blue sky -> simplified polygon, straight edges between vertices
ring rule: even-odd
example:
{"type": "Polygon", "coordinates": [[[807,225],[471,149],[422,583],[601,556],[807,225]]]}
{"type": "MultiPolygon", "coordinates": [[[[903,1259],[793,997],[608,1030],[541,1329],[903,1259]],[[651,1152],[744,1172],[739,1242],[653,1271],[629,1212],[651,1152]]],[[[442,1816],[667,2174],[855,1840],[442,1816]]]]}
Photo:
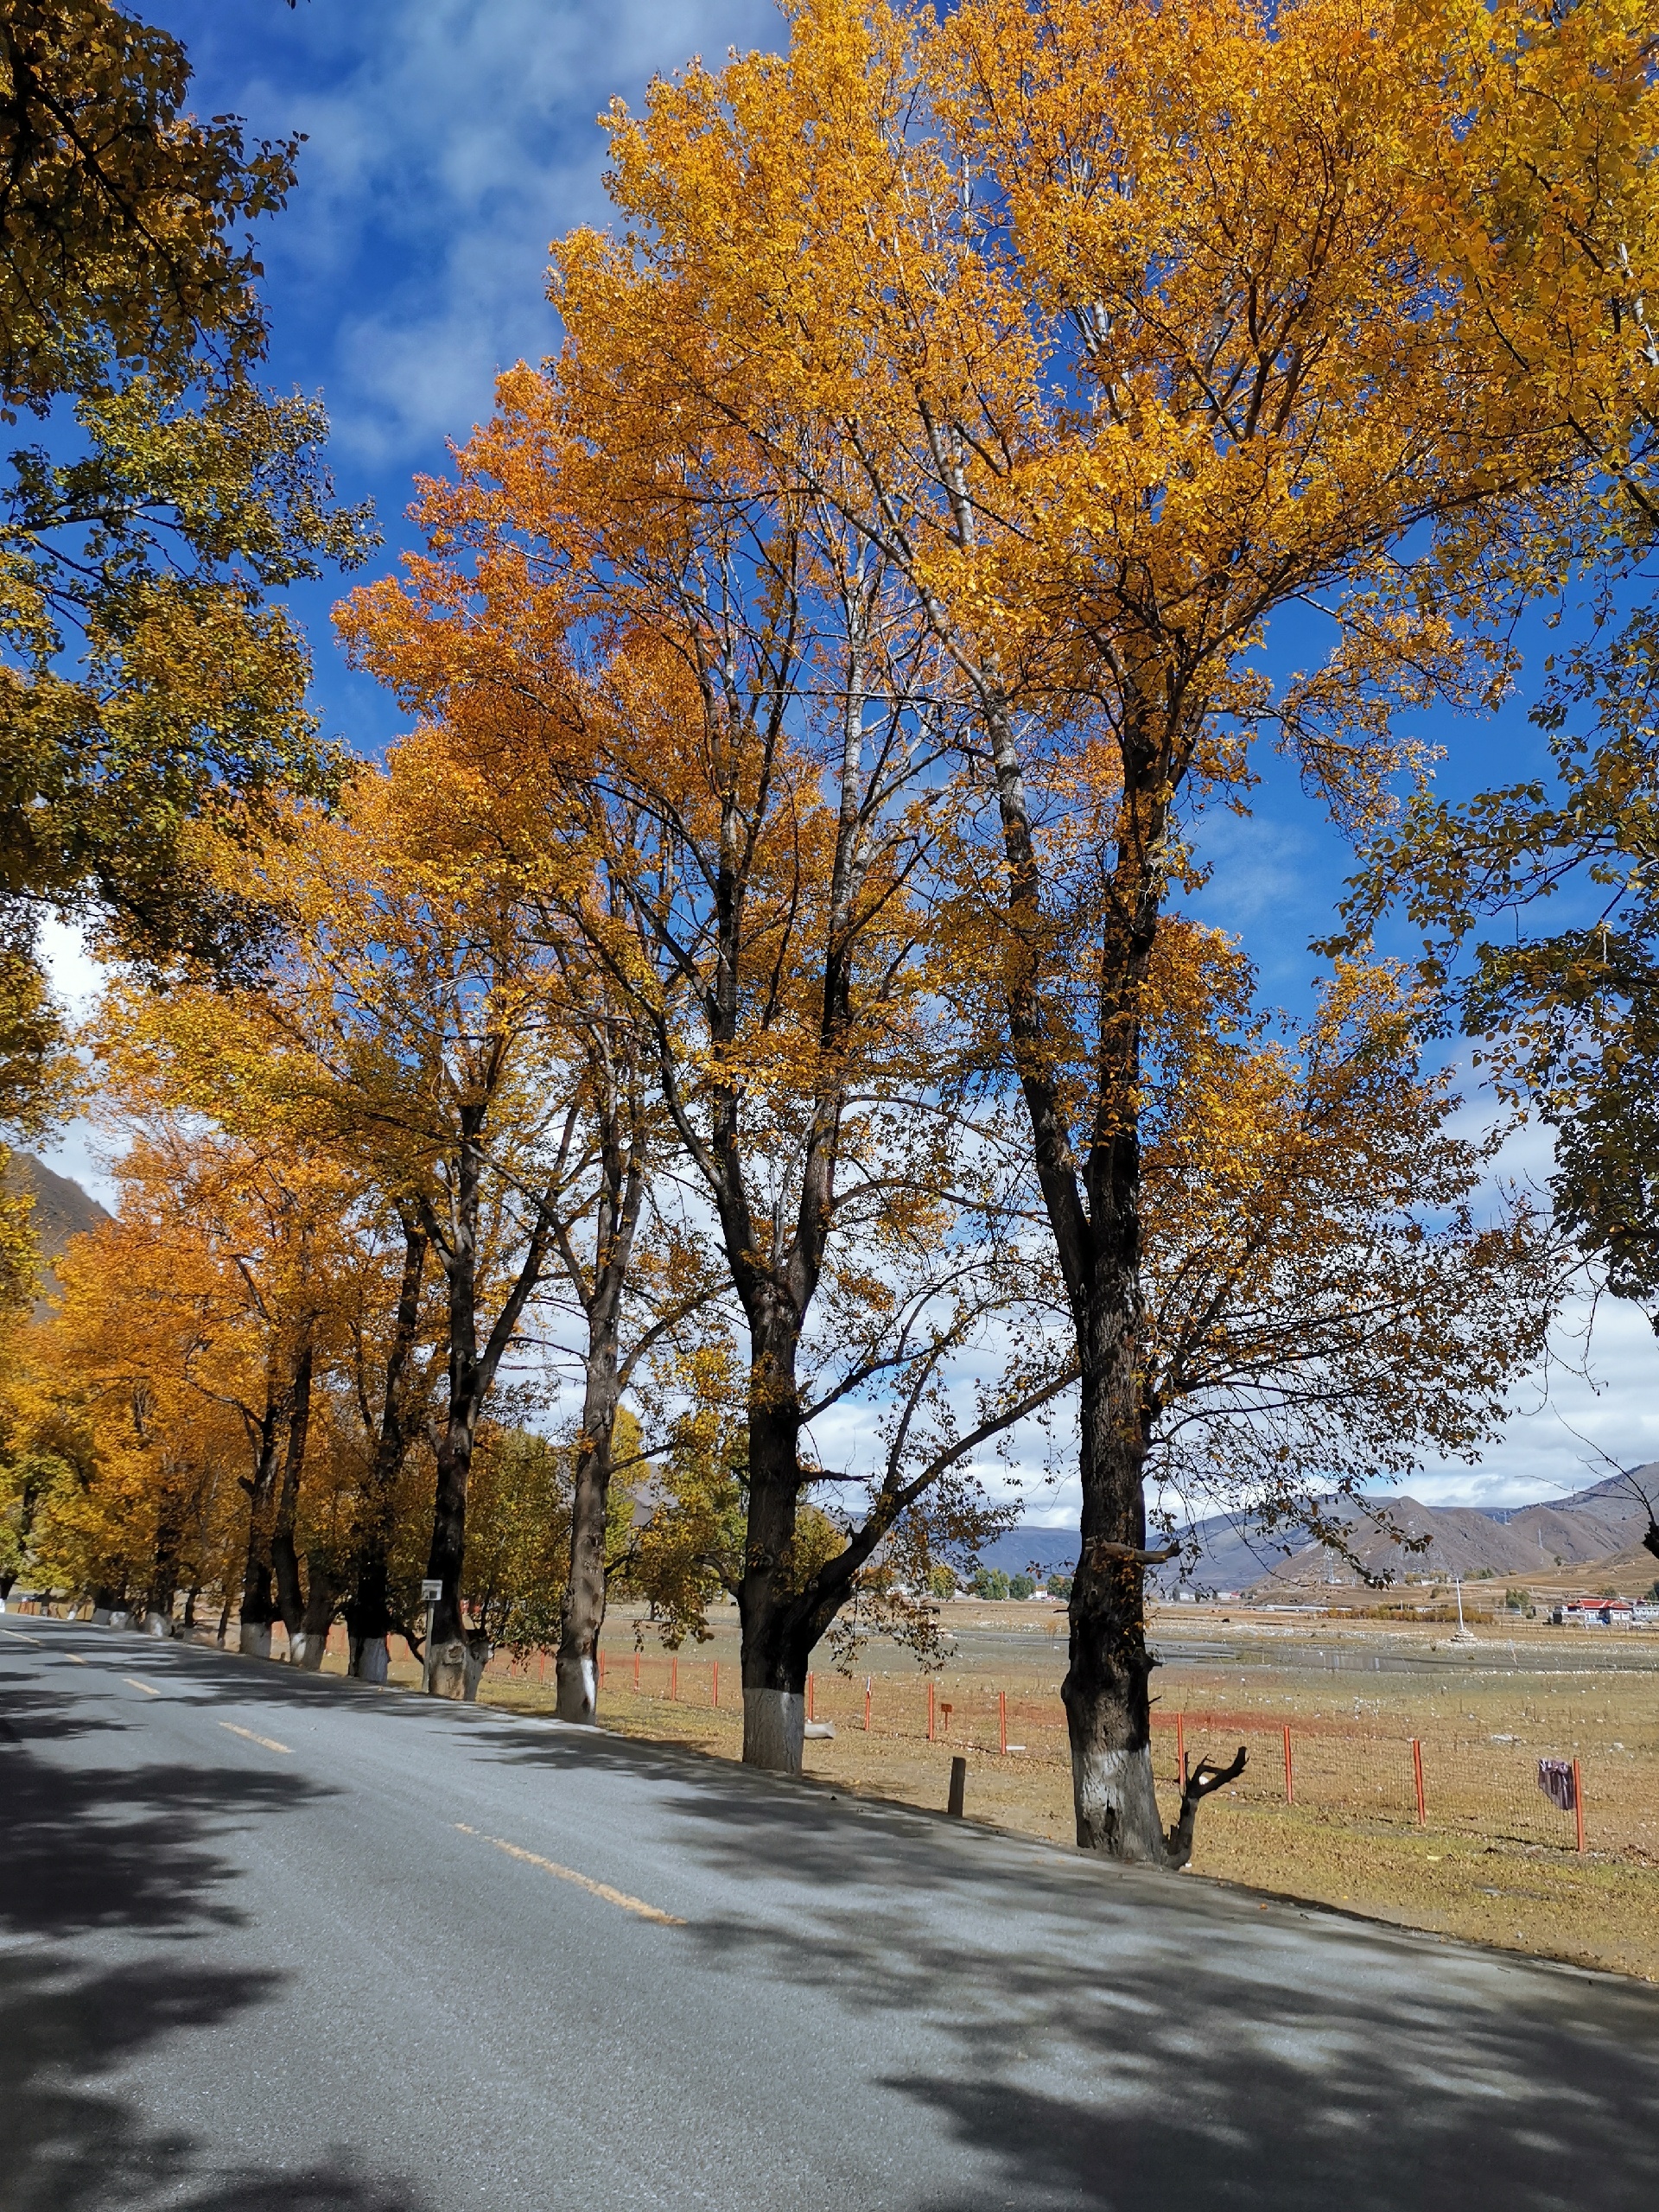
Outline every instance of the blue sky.
{"type": "MultiPolygon", "coordinates": [[[[254,137],[306,133],[296,194],[262,237],[273,338],[268,380],[322,396],[333,421],[332,467],[345,499],[373,498],[387,538],[371,574],[414,540],[404,514],[415,474],[444,469],[447,442],[488,416],[496,371],[551,350],[556,330],[543,290],[549,240],[580,222],[607,220],[598,113],[616,93],[637,105],[653,73],[674,70],[695,53],[716,64],[729,47],[779,44],[782,20],[767,0],[137,0],[137,10],[181,38],[194,65],[196,111],[240,114],[254,137]]],[[[1350,856],[1283,765],[1268,757],[1250,818],[1217,817],[1202,848],[1216,868],[1202,911],[1243,937],[1274,1000],[1298,1006],[1317,967],[1306,944],[1327,928],[1350,856]]],[[[1565,1416],[1618,1456],[1659,1457],[1659,1417],[1643,1413],[1659,1351],[1639,1314],[1623,1309],[1606,1315],[1596,1341],[1602,1395],[1567,1377],[1557,1388],[1565,1416]]],[[[1592,1480],[1553,1411],[1520,1416],[1481,1471],[1427,1478],[1422,1494],[1502,1502],[1592,1480]]],[[[329,583],[296,603],[314,642],[316,703],[327,729],[366,751],[379,750],[400,726],[393,702],[340,662],[327,619],[339,587],[329,583]]],[[[1541,768],[1545,747],[1525,718],[1524,696],[1492,720],[1439,722],[1417,733],[1446,747],[1438,780],[1453,796],[1541,768]]],[[[86,1144],[76,1132],[56,1155],[69,1172],[87,1172],[86,1144]]],[[[1530,683],[1548,644],[1541,621],[1528,639],[1530,683]]],[[[1537,1167],[1545,1156],[1535,1142],[1516,1156],[1537,1167]]]]}
{"type": "MultiPolygon", "coordinates": [[[[385,565],[413,538],[404,517],[414,475],[444,469],[447,443],[489,416],[497,371],[552,350],[556,327],[543,293],[550,240],[577,224],[606,219],[599,113],[616,93],[639,103],[653,73],[674,70],[696,53],[717,64],[730,46],[777,43],[782,19],[761,0],[304,0],[292,11],[280,0],[136,0],[137,10],[181,39],[194,66],[196,111],[241,115],[251,137],[305,133],[297,193],[261,235],[273,339],[266,374],[272,384],[322,394],[333,421],[332,464],[343,497],[374,499],[386,535],[385,565]]],[[[330,728],[364,749],[378,749],[397,728],[395,709],[372,684],[344,671],[327,631],[331,587],[302,604],[315,642],[318,704],[330,728]]]]}

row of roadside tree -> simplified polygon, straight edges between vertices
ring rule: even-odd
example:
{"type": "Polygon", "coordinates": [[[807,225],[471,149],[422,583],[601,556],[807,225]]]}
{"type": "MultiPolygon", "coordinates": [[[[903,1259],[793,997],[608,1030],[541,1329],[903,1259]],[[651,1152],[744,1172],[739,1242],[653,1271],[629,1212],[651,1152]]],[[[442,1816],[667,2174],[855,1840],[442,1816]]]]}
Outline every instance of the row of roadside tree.
{"type": "Polygon", "coordinates": [[[344,1616],[355,1674],[384,1680],[388,1634],[420,1637],[419,1583],[438,1585],[427,1671],[437,1694],[472,1696],[492,1643],[556,1641],[559,1712],[592,1721],[607,1594],[642,1595],[676,1641],[725,1592],[741,1618],[745,1758],[798,1770],[811,1655],[879,1630],[929,1646],[933,1582],[1014,1515],[998,1454],[1027,1471],[1074,1451],[1082,1500],[1065,1691],[1081,1845],[1179,1865],[1216,1769],[1198,1769],[1166,1834],[1152,1789],[1145,1570],[1165,1559],[1147,1487],[1344,1541],[1327,1510],[1433,1457],[1476,1453],[1542,1351],[1564,1266],[1551,1224],[1489,1179],[1496,1135],[1469,1136],[1436,1058],[1445,968],[1382,960],[1365,935],[1404,882],[1454,938],[1477,907],[1464,824],[1395,798],[1425,764],[1398,718],[1500,699],[1523,617],[1630,572],[1646,542],[1656,354],[1640,286],[1655,238],[1653,58],[1637,10],[1605,0],[1572,8],[972,0],[947,16],[802,0],[783,53],[693,67],[611,124],[615,233],[574,232],[554,248],[560,353],[499,380],[496,413],[418,493],[424,552],[340,608],[345,648],[404,703],[410,732],[378,765],[329,759],[174,810],[193,929],[103,887],[124,976],[79,1042],[101,1111],[122,1129],[119,1216],[65,1256],[56,1316],[11,1332],[4,1382],[13,1567],[164,1614],[205,1592],[257,1654],[280,1618],[302,1664],[344,1616]],[[1263,1006],[1244,949],[1192,918],[1206,810],[1247,812],[1258,742],[1275,741],[1372,863],[1305,1020],[1263,1006]],[[1268,624],[1313,607],[1325,636],[1309,672],[1264,661],[1268,624]]]}

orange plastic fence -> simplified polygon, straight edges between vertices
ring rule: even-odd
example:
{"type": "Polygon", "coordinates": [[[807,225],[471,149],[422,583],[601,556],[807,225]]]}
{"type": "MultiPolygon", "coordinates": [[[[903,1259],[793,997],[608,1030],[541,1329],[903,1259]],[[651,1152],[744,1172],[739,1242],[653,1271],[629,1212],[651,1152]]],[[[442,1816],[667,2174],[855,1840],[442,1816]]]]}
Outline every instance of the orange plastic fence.
{"type": "MultiPolygon", "coordinates": [[[[1313,1817],[1402,1827],[1433,1826],[1580,1849],[1585,1808],[1581,1772],[1573,1810],[1560,1810],[1538,1787],[1536,1749],[1497,1745],[1484,1738],[1432,1744],[1357,1719],[1286,1720],[1263,1712],[1159,1708],[1152,1713],[1154,1756],[1160,1787],[1178,1794],[1185,1776],[1205,1756],[1224,1763],[1244,1744],[1249,1760],[1230,1793],[1245,1803],[1291,1805],[1313,1817]]],[[[896,1678],[813,1672],[806,1683],[807,1717],[877,1738],[930,1743],[1001,1759],[1065,1764],[1069,1759],[1065,1714],[1057,1694],[944,1683],[935,1676],[896,1678]]],[[[721,1706],[719,1662],[680,1655],[632,1652],[621,1662],[601,1658],[601,1688],[626,1687],[639,1695],[712,1710],[721,1706]]],[[[494,1659],[491,1673],[523,1681],[551,1674],[544,1654],[494,1659]]],[[[725,1707],[734,1705],[728,1668],[725,1707]]]]}

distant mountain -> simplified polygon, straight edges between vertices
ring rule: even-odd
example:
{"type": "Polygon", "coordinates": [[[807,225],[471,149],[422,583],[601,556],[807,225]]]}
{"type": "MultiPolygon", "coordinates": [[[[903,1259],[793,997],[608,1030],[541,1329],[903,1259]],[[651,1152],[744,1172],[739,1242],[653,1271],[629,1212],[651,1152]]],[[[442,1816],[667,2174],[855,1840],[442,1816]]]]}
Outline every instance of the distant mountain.
{"type": "MultiPolygon", "coordinates": [[[[1407,1537],[1429,1539],[1424,1550],[1409,1552],[1383,1530],[1357,1528],[1351,1543],[1356,1555],[1372,1573],[1492,1574],[1519,1578],[1600,1560],[1638,1543],[1648,1522],[1645,1509],[1625,1484],[1616,1477],[1561,1499],[1513,1508],[1431,1507],[1405,1494],[1384,1494],[1371,1500],[1407,1537]]],[[[1352,1570],[1333,1552],[1306,1540],[1287,1548],[1284,1537],[1269,1536],[1257,1525],[1219,1516],[1194,1526],[1201,1549],[1192,1577],[1202,1586],[1243,1590],[1353,1580],[1352,1570]]],[[[1331,1508],[1334,1518],[1350,1528],[1362,1519],[1357,1504],[1331,1508]]],[[[1642,1486],[1659,1495],[1659,1464],[1636,1471],[1642,1486]]]]}
{"type": "Polygon", "coordinates": [[[1034,1567],[1045,1575],[1051,1572],[1071,1573],[1076,1567],[1080,1541],[1076,1529],[1021,1525],[980,1548],[978,1556],[982,1566],[1011,1574],[1031,1573],[1034,1567]]]}
{"type": "MultiPolygon", "coordinates": [[[[14,1150],[4,1176],[8,1190],[29,1195],[35,1201],[30,1221],[46,1266],[48,1288],[54,1292],[57,1287],[50,1265],[60,1256],[72,1236],[86,1232],[111,1217],[106,1209],[73,1179],[57,1173],[32,1154],[14,1150]]],[[[43,1301],[36,1301],[35,1313],[41,1319],[48,1311],[43,1301]]]]}
{"type": "MultiPolygon", "coordinates": [[[[1407,1536],[1429,1538],[1426,1550],[1410,1553],[1385,1533],[1367,1527],[1351,1540],[1354,1551],[1370,1573],[1476,1575],[1483,1569],[1515,1579],[1604,1559],[1639,1544],[1648,1522],[1645,1509],[1619,1478],[1613,1478],[1557,1501],[1503,1508],[1433,1507],[1402,1493],[1383,1493],[1371,1499],[1407,1536]]],[[[1269,1534],[1251,1516],[1216,1516],[1179,1533],[1198,1539],[1198,1553],[1186,1579],[1201,1587],[1236,1591],[1352,1581],[1353,1572],[1336,1554],[1314,1542],[1269,1534]]],[[[982,1562],[1007,1572],[1071,1570],[1079,1543],[1075,1529],[1021,1526],[981,1548],[982,1562]]],[[[1659,1498],[1658,1461],[1635,1471],[1635,1480],[1651,1495],[1659,1498]]],[[[1350,1528],[1362,1517],[1358,1505],[1350,1503],[1327,1508],[1333,1519],[1350,1528]]]]}

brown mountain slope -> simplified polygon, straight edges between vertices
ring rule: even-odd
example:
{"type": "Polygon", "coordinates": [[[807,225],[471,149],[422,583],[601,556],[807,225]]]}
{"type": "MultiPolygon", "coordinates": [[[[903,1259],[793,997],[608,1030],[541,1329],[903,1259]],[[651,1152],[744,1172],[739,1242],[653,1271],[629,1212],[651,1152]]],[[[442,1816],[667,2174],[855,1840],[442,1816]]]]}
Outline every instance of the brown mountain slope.
{"type": "MultiPolygon", "coordinates": [[[[72,1179],[60,1175],[30,1154],[13,1151],[4,1176],[7,1189],[33,1197],[32,1225],[46,1268],[46,1290],[54,1294],[58,1287],[50,1268],[73,1236],[86,1232],[111,1217],[107,1210],[72,1179]]],[[[36,1303],[36,1318],[44,1318],[49,1310],[43,1300],[36,1303]]]]}
{"type": "MultiPolygon", "coordinates": [[[[1648,1523],[1647,1510],[1630,1484],[1617,1477],[1560,1500],[1499,1510],[1451,1507],[1430,1508],[1404,1494],[1384,1501],[1394,1523],[1409,1536],[1429,1538],[1426,1549],[1409,1552],[1383,1534],[1368,1530],[1356,1538],[1352,1548],[1369,1572],[1402,1578],[1408,1574],[1548,1578],[1574,1567],[1637,1561],[1648,1523]]],[[[1352,1580],[1351,1569],[1319,1545],[1307,1545],[1273,1567],[1254,1584],[1256,1590],[1352,1580]]],[[[1659,1499],[1659,1463],[1634,1471],[1634,1484],[1659,1499]]]]}

